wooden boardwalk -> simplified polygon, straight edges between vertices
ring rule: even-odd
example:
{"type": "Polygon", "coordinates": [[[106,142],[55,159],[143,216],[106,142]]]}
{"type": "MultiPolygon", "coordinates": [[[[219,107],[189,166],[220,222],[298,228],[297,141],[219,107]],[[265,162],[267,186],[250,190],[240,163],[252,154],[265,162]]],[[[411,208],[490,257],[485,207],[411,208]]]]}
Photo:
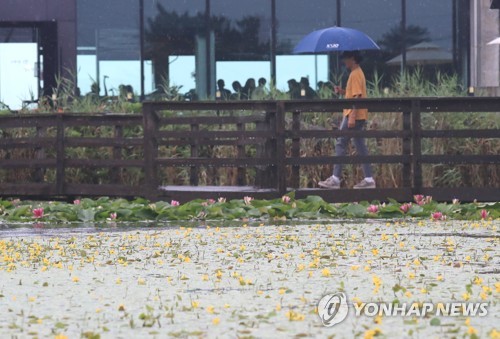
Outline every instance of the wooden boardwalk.
{"type": "Polygon", "coordinates": [[[122,114],[47,114],[1,116],[0,124],[0,196],[5,197],[21,196],[36,199],[68,199],[81,196],[145,197],[152,200],[173,199],[184,201],[199,198],[241,198],[248,195],[257,198],[274,198],[295,190],[298,197],[318,194],[331,202],[391,199],[411,201],[414,194],[428,194],[439,200],[499,200],[500,187],[424,187],[423,166],[436,165],[471,165],[494,166],[500,174],[500,154],[457,154],[451,150],[446,150],[441,154],[422,154],[422,143],[439,139],[468,138],[482,142],[486,139],[498,142],[500,130],[496,128],[487,129],[431,130],[422,128],[421,115],[430,112],[495,112],[500,120],[499,98],[414,98],[312,101],[166,102],[144,102],[142,115],[122,114]],[[301,168],[335,163],[358,164],[365,162],[380,164],[400,164],[402,183],[397,187],[378,188],[373,190],[325,190],[300,187],[301,168]],[[400,112],[402,119],[402,128],[395,130],[343,131],[304,128],[303,119],[306,114],[329,114],[350,107],[354,104],[368,108],[372,112],[400,112]],[[315,140],[358,135],[379,140],[399,138],[401,147],[399,154],[337,157],[331,155],[305,156],[302,147],[303,140],[315,140]],[[203,180],[208,176],[216,176],[217,185],[204,185],[203,180]],[[186,184],[178,185],[181,176],[186,184]],[[233,170],[216,172],[224,168],[233,170]]]}

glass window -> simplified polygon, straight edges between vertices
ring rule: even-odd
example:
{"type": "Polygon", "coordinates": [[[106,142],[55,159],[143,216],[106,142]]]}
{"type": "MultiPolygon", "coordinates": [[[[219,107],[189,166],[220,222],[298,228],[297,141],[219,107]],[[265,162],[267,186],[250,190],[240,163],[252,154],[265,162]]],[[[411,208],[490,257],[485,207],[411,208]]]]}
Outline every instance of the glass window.
{"type": "Polygon", "coordinates": [[[82,94],[98,91],[100,96],[107,95],[118,95],[120,86],[132,86],[133,90],[137,95],[140,88],[140,52],[139,15],[139,2],[135,0],[78,0],[77,5],[78,25],[77,50],[78,86],[82,94]],[[95,82],[98,86],[92,86],[95,82]]]}
{"type": "Polygon", "coordinates": [[[371,79],[375,71],[380,75],[384,75],[383,80],[389,82],[394,74],[400,73],[400,68],[399,64],[387,64],[388,61],[400,54],[401,48],[401,0],[379,0],[375,1],[357,0],[343,0],[341,8],[342,12],[342,26],[353,28],[357,29],[367,34],[380,45],[382,51],[366,51],[364,60],[362,65],[367,79],[371,79]]]}
{"type": "Polygon", "coordinates": [[[292,88],[302,81],[307,80],[312,89],[317,90],[318,83],[328,81],[329,77],[328,55],[296,55],[292,54],[293,49],[298,42],[306,35],[312,31],[336,25],[336,0],[314,0],[310,1],[294,0],[276,0],[277,34],[276,81],[276,88],[283,91],[289,91],[300,95],[300,91],[292,91],[292,88]]]}
{"type": "Polygon", "coordinates": [[[263,99],[268,89],[271,66],[270,58],[271,24],[271,0],[254,0],[245,2],[230,0],[211,0],[212,26],[215,38],[216,79],[223,80],[224,85],[218,80],[217,97],[230,95],[229,90],[234,97],[256,99],[263,99]],[[263,79],[261,89],[257,90],[259,79],[263,79]],[[236,81],[242,86],[241,91],[237,85],[233,86],[236,81]]]}
{"type": "Polygon", "coordinates": [[[452,0],[446,1],[438,1],[422,0],[417,2],[411,1],[407,1],[407,66],[422,66],[425,72],[432,78],[434,73],[438,70],[445,73],[454,73],[454,55],[459,55],[453,51],[453,7],[452,0]]]}
{"type": "Polygon", "coordinates": [[[153,89],[155,94],[166,95],[186,95],[191,98],[209,96],[209,91],[207,77],[211,77],[207,71],[213,58],[209,57],[210,51],[206,50],[211,46],[206,42],[211,38],[206,34],[205,0],[157,0],[155,1],[145,1],[145,48],[146,72],[150,77],[150,85],[153,89]],[[164,91],[169,87],[168,94],[164,91]]]}

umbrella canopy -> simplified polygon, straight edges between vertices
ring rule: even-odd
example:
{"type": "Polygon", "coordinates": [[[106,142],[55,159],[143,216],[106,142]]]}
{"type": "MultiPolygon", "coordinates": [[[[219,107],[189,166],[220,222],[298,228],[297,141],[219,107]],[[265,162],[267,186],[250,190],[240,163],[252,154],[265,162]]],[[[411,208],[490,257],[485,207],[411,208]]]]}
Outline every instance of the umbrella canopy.
{"type": "Polygon", "coordinates": [[[500,37],[497,38],[489,42],[488,45],[500,44],[500,37]]]}
{"type": "MultiPolygon", "coordinates": [[[[433,44],[424,42],[410,47],[407,50],[406,57],[406,61],[407,65],[434,65],[451,63],[453,60],[452,54],[443,50],[438,46],[433,44]]],[[[402,61],[402,55],[399,55],[386,62],[387,65],[393,66],[400,65],[402,61]]]]}
{"type": "Polygon", "coordinates": [[[304,54],[308,53],[313,54],[319,54],[340,51],[352,51],[363,50],[380,49],[378,45],[368,36],[362,32],[351,28],[341,27],[331,27],[324,29],[315,31],[304,37],[294,49],[293,53],[298,54],[304,54]]]}

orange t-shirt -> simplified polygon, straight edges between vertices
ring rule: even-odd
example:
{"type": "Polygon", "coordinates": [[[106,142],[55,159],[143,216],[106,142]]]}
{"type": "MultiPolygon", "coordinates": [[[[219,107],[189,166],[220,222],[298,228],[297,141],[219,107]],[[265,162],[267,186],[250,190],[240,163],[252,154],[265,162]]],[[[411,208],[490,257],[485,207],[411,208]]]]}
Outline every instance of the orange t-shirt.
{"type": "MultiPolygon", "coordinates": [[[[357,67],[356,69],[352,70],[349,76],[347,84],[345,98],[347,99],[351,99],[357,96],[363,98],[367,98],[366,81],[364,74],[361,68],[357,67]]],[[[366,120],[368,115],[368,109],[357,109],[357,113],[356,120],[366,120]]],[[[348,116],[352,111],[352,109],[344,109],[343,114],[344,116],[348,116]]]]}

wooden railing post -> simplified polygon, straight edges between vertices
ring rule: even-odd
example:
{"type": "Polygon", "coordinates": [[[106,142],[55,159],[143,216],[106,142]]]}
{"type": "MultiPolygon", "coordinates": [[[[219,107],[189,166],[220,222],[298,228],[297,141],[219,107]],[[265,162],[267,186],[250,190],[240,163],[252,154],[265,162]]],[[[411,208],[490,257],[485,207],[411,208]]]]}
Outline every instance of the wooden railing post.
{"type": "MultiPolygon", "coordinates": [[[[291,178],[291,187],[296,188],[300,188],[300,165],[295,164],[292,165],[291,178]]],[[[292,139],[291,152],[291,156],[295,158],[300,157],[300,137],[296,136],[292,139]]],[[[301,112],[299,111],[294,111],[292,121],[292,131],[297,134],[300,132],[301,112]]]]}
{"type": "MultiPolygon", "coordinates": [[[[269,166],[264,166],[260,165],[255,168],[256,172],[255,181],[255,186],[261,188],[268,188],[273,185],[272,178],[274,169],[269,166]]],[[[273,150],[275,141],[271,138],[267,138],[262,144],[256,144],[256,158],[272,158],[273,150]]],[[[274,128],[272,127],[274,120],[274,112],[265,112],[265,121],[260,121],[256,122],[256,131],[266,131],[274,132],[274,128]]]]}
{"type": "MultiPolygon", "coordinates": [[[[402,180],[402,184],[404,188],[412,188],[412,166],[411,162],[404,162],[403,165],[402,180]]],[[[411,158],[412,148],[412,134],[408,134],[402,138],[402,150],[403,156],[408,157],[406,158],[411,158]]],[[[411,133],[412,129],[411,125],[412,121],[412,113],[407,111],[402,113],[403,119],[403,132],[411,133]]]]}
{"type": "Polygon", "coordinates": [[[158,155],[158,146],[156,138],[156,134],[158,129],[158,118],[152,106],[144,102],[143,107],[143,119],[144,141],[144,167],[146,191],[144,195],[151,200],[157,200],[158,196],[158,188],[159,184],[158,177],[158,169],[156,164],[156,160],[158,155]]]}
{"type": "Polygon", "coordinates": [[[421,117],[420,100],[412,100],[411,106],[412,122],[412,136],[413,152],[412,156],[413,178],[413,186],[412,188],[413,194],[421,194],[422,189],[423,185],[422,170],[422,165],[421,161],[422,153],[422,134],[421,117]]]}
{"type": "MultiPolygon", "coordinates": [[[[120,182],[120,175],[122,171],[122,167],[112,167],[114,168],[110,168],[111,175],[110,175],[112,183],[117,184],[120,182]]],[[[117,126],[114,126],[114,136],[115,140],[121,140],[123,137],[123,126],[119,125],[115,125],[117,126]]],[[[122,158],[122,149],[120,146],[117,146],[113,147],[113,159],[116,160],[121,160],[122,158]]]]}
{"type": "MultiPolygon", "coordinates": [[[[238,167],[237,172],[237,185],[240,186],[246,185],[245,184],[246,171],[245,167],[238,167]]],[[[239,159],[243,159],[245,156],[245,147],[243,143],[241,142],[245,140],[245,139],[240,136],[239,139],[239,143],[237,147],[237,155],[239,159]]],[[[245,131],[245,124],[241,123],[237,123],[237,130],[243,134],[245,131]]]]}
{"type": "MultiPolygon", "coordinates": [[[[34,181],[39,183],[44,181],[44,178],[46,170],[45,168],[40,167],[35,170],[34,175],[34,181]]],[[[45,148],[41,147],[37,147],[36,149],[35,147],[35,159],[38,160],[44,160],[46,159],[46,155],[45,148]]],[[[46,135],[46,127],[42,127],[38,126],[36,128],[36,138],[39,139],[44,138],[46,135]]]]}
{"type": "Polygon", "coordinates": [[[57,162],[56,167],[56,191],[58,195],[64,195],[65,191],[64,189],[65,185],[64,186],[65,178],[65,158],[64,135],[65,137],[64,128],[64,120],[63,122],[64,114],[58,114],[56,118],[56,127],[57,131],[56,138],[56,158],[57,162]]]}
{"type": "Polygon", "coordinates": [[[286,194],[287,188],[286,174],[286,170],[285,137],[285,101],[277,101],[276,110],[275,134],[276,140],[276,156],[275,160],[276,166],[277,183],[276,187],[280,195],[286,194]]]}
{"type": "MultiPolygon", "coordinates": [[[[190,167],[190,185],[193,186],[198,186],[199,184],[199,169],[198,165],[194,165],[190,167]]],[[[199,139],[197,138],[192,138],[190,143],[191,153],[191,158],[195,158],[199,157],[199,139]]],[[[199,131],[199,124],[191,124],[191,130],[194,134],[195,133],[199,131]]]]}

